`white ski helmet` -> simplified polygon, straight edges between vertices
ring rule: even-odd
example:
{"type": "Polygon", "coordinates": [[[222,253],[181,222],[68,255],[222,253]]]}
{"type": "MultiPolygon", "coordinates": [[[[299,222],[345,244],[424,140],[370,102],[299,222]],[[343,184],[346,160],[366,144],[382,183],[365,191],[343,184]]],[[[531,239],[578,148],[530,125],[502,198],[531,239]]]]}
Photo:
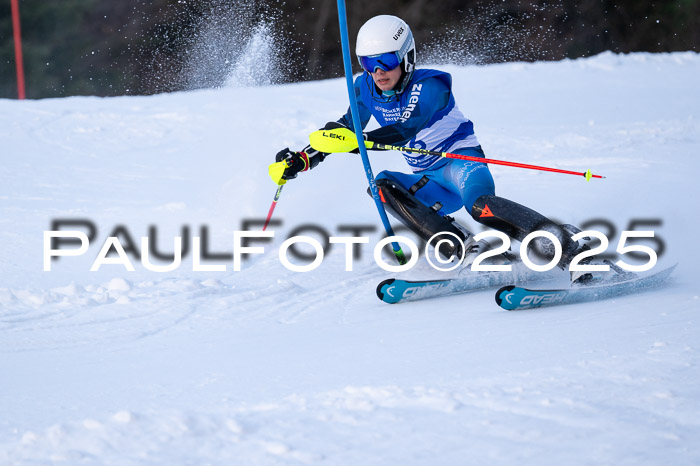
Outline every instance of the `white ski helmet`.
{"type": "Polygon", "coordinates": [[[356,43],[356,54],[363,69],[371,73],[378,67],[386,71],[393,69],[402,64],[404,73],[396,88],[396,93],[402,93],[409,81],[414,71],[416,58],[415,43],[412,33],[407,23],[398,17],[390,15],[379,15],[368,20],[359,30],[356,43]]]}

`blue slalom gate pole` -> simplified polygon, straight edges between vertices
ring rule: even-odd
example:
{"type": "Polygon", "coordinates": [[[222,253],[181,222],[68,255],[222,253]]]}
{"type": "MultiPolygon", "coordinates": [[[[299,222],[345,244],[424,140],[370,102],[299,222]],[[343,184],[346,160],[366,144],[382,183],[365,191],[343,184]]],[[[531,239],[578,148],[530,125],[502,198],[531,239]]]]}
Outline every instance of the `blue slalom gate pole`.
{"type": "MultiPolygon", "coordinates": [[[[379,195],[366,149],[365,147],[358,107],[354,89],[347,23],[345,0],[337,0],[337,5],[341,38],[343,62],[350,103],[350,107],[355,134],[357,138],[360,153],[369,184],[370,190],[386,232],[389,237],[394,236],[394,233],[379,195]]],[[[400,246],[397,242],[392,242],[393,250],[400,265],[407,263],[406,258],[400,246]]]]}

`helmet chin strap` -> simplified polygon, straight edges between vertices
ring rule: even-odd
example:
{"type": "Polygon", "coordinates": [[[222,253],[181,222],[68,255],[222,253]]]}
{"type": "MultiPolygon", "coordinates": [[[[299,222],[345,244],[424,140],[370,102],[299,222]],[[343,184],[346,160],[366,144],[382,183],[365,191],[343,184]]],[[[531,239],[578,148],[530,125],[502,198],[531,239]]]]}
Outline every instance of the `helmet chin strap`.
{"type": "Polygon", "coordinates": [[[402,61],[400,66],[402,67],[402,72],[401,76],[396,85],[391,91],[395,94],[399,94],[403,93],[413,72],[409,73],[405,70],[405,63],[406,62],[402,61]]]}

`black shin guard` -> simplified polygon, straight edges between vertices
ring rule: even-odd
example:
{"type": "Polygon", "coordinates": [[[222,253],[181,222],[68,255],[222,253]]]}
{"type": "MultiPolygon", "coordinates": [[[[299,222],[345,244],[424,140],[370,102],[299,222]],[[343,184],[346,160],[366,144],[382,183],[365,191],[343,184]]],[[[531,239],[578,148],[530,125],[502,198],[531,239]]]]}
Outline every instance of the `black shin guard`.
{"type": "MultiPolygon", "coordinates": [[[[541,230],[551,233],[557,238],[562,246],[562,257],[557,266],[563,269],[568,265],[578,249],[578,243],[572,240],[569,232],[534,210],[504,198],[493,195],[484,195],[477,199],[472,208],[471,215],[476,221],[490,228],[500,231],[521,242],[531,232],[541,230]]],[[[544,259],[551,260],[554,256],[554,248],[550,240],[539,236],[532,243],[536,252],[544,259]]]]}
{"type": "MultiPolygon", "coordinates": [[[[454,234],[463,241],[467,240],[465,233],[454,225],[451,221],[437,213],[436,209],[428,207],[422,203],[410,192],[397,183],[387,179],[379,179],[376,184],[379,190],[381,199],[386,209],[390,213],[421,238],[427,241],[438,232],[448,232],[454,234]]],[[[455,244],[451,246],[445,242],[440,243],[439,252],[446,260],[454,256],[462,257],[462,244],[453,240],[455,244]]],[[[443,235],[442,239],[446,239],[443,235]]]]}

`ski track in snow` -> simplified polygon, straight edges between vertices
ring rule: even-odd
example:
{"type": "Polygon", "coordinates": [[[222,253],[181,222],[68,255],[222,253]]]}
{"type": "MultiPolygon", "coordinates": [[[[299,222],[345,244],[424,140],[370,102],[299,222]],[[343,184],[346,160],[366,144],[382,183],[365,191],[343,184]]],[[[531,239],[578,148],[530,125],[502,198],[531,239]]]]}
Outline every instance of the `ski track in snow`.
{"type": "MultiPolygon", "coordinates": [[[[322,312],[330,306],[337,310],[352,308],[353,297],[360,287],[365,288],[373,279],[378,282],[385,273],[374,270],[349,275],[344,279],[324,280],[321,276],[300,285],[296,276],[275,263],[276,258],[269,256],[252,267],[245,269],[245,274],[264,274],[272,279],[262,285],[259,278],[249,282],[243,277],[230,279],[232,286],[214,278],[204,279],[167,278],[156,281],[131,282],[123,278],[115,278],[104,284],[83,286],[75,283],[46,290],[16,290],[0,288],[0,329],[5,336],[0,352],[9,352],[95,344],[109,340],[121,343],[148,337],[181,325],[191,325],[192,319],[208,321],[217,324],[224,319],[228,325],[237,325],[255,320],[293,324],[312,312],[322,312]],[[295,303],[304,304],[289,306],[289,295],[293,295],[295,303]],[[274,268],[279,269],[280,278],[274,278],[274,268]]],[[[340,266],[334,258],[328,257],[328,263],[340,266]]]]}
{"type": "Polygon", "coordinates": [[[103,419],[92,419],[53,425],[42,432],[28,431],[5,451],[6,458],[34,461],[97,463],[161,463],[163,458],[176,458],[180,464],[235,461],[245,458],[258,464],[298,463],[314,464],[342,456],[347,463],[387,464],[421,464],[432,461],[445,464],[523,461],[552,464],[570,461],[570,445],[584,441],[591,445],[586,454],[586,463],[611,462],[626,464],[665,463],[672,453],[696,456],[699,448],[687,442],[698,435],[697,409],[678,417],[676,410],[687,408],[676,393],[658,387],[658,381],[644,376],[612,375],[617,369],[627,373],[635,361],[617,360],[602,364],[581,364],[576,369],[580,376],[571,378],[571,369],[563,368],[543,373],[509,374],[507,378],[476,380],[451,390],[422,387],[406,389],[394,386],[354,386],[310,396],[295,395],[275,402],[213,413],[177,411],[138,413],[119,411],[103,419]],[[640,439],[639,423],[653,425],[651,432],[640,439]],[[505,443],[520,454],[493,447],[505,443]],[[389,452],[381,447],[387,444],[397,447],[389,452]],[[614,442],[610,440],[611,431],[616,433],[614,442]]]}
{"type": "MultiPolygon", "coordinates": [[[[509,313],[494,304],[494,290],[391,306],[376,299],[374,286],[391,275],[375,266],[368,246],[352,272],[344,272],[344,253],[338,245],[317,270],[301,274],[284,269],[275,251],[295,226],[312,223],[342,237],[341,225],[379,225],[357,157],[338,153],[317,169],[288,183],[275,213],[275,239],[236,272],[196,273],[189,256],[174,273],[149,273],[135,259],[136,273],[111,264],[94,273],[88,271],[104,239],[118,226],[125,226],[135,242],[155,224],[159,250],[172,251],[172,239],[188,225],[192,237],[207,225],[213,251],[231,251],[232,233],[247,219],[263,219],[275,191],[265,168],[280,147],[303,148],[307,134],[346,111],[344,80],[244,89],[229,88],[143,97],[52,99],[20,102],[0,100],[3,169],[0,173],[0,452],[1,465],[96,464],[379,464],[698,464],[700,460],[700,369],[696,238],[700,129],[699,55],[695,53],[604,55],[552,63],[515,63],[477,67],[439,67],[453,73],[456,98],[491,158],[599,173],[608,178],[587,183],[572,177],[492,166],[498,193],[566,222],[579,223],[596,218],[611,219],[620,233],[633,219],[663,220],[653,229],[667,248],[656,269],[680,262],[667,287],[597,303],[509,313]],[[43,273],[42,234],[56,218],[90,219],[99,231],[85,258],[62,257],[43,273]]],[[[398,154],[372,154],[373,169],[408,170],[398,154]]],[[[400,278],[443,278],[422,262],[400,278]]],[[[371,245],[381,236],[379,227],[369,235],[371,245]]],[[[476,229],[462,211],[456,218],[476,229]]]]}

